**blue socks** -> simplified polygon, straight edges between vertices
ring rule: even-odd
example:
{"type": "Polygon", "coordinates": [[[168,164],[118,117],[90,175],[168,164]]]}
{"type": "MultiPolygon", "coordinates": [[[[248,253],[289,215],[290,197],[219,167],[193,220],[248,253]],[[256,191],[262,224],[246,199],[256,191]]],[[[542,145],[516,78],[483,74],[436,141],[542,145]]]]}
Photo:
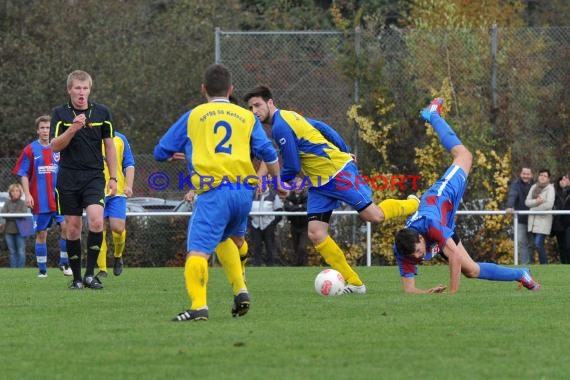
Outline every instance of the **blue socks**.
{"type": "Polygon", "coordinates": [[[65,266],[69,265],[69,262],[67,252],[67,247],[66,240],[62,238],[61,237],[59,241],[60,251],[60,257],[59,266],[65,266]]]}
{"type": "MultiPolygon", "coordinates": [[[[35,251],[36,259],[38,267],[40,273],[47,273],[47,255],[48,251],[47,247],[47,243],[35,243],[35,251]]],[[[67,245],[65,239],[60,239],[59,243],[60,247],[60,255],[59,266],[65,266],[69,265],[69,261],[67,253],[67,245]]]]}
{"type": "Polygon", "coordinates": [[[483,279],[495,281],[519,281],[525,272],[521,268],[512,268],[501,266],[495,264],[489,263],[477,263],[480,267],[480,273],[478,278],[483,279]]]}
{"type": "Polygon", "coordinates": [[[458,145],[462,145],[462,143],[453,130],[445,120],[435,112],[430,115],[430,123],[437,134],[442,144],[446,150],[450,151],[453,147],[458,145]]]}
{"type": "Polygon", "coordinates": [[[35,251],[36,259],[39,271],[41,273],[45,274],[47,271],[47,244],[45,243],[36,243],[35,247],[35,251]]]}

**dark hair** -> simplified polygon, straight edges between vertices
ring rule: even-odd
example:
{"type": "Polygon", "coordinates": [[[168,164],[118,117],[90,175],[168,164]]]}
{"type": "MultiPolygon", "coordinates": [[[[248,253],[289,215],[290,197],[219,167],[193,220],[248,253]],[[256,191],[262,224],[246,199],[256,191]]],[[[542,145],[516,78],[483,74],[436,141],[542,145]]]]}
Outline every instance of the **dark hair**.
{"type": "Polygon", "coordinates": [[[36,130],[38,128],[40,123],[43,122],[50,122],[51,120],[51,116],[47,115],[43,115],[36,118],[35,123],[36,130]]]}
{"type": "Polygon", "coordinates": [[[271,99],[273,99],[273,97],[269,88],[265,86],[261,85],[252,89],[245,94],[243,98],[244,102],[248,102],[251,98],[256,97],[260,97],[266,102],[271,99]]]}
{"type": "Polygon", "coordinates": [[[212,96],[227,96],[230,88],[232,84],[231,74],[227,67],[221,64],[212,64],[205,69],[204,75],[203,82],[207,95],[212,96]]]}
{"type": "Polygon", "coordinates": [[[559,176],[554,184],[555,189],[556,193],[557,194],[561,192],[561,191],[565,189],[561,187],[559,183],[559,182],[565,178],[568,178],[568,175],[563,175],[559,176]]]}
{"type": "Polygon", "coordinates": [[[547,169],[543,169],[545,168],[541,169],[538,172],[538,174],[544,173],[548,173],[547,174],[550,179],[551,175],[551,174],[549,170],[547,169]]]}
{"type": "Polygon", "coordinates": [[[406,256],[410,255],[414,253],[416,248],[416,244],[420,242],[419,238],[420,234],[416,231],[409,228],[405,228],[398,231],[395,236],[395,243],[397,251],[401,254],[406,256]]]}

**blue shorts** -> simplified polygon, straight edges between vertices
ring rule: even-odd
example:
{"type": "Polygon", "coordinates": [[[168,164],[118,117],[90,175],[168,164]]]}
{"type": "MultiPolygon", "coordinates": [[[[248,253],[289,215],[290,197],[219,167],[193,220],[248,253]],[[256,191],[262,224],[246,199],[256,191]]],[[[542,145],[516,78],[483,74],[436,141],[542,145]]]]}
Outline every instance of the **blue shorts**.
{"type": "Polygon", "coordinates": [[[127,198],[123,196],[110,196],[105,198],[104,218],[110,218],[108,217],[115,218],[124,220],[126,219],[127,203],[127,198]]]}
{"type": "Polygon", "coordinates": [[[42,231],[44,231],[51,227],[53,220],[55,220],[58,225],[64,222],[64,217],[56,212],[52,212],[50,213],[42,213],[33,215],[34,225],[34,229],[36,233],[42,231]]]}
{"type": "Polygon", "coordinates": [[[188,227],[187,251],[196,251],[207,254],[212,254],[219,243],[225,240],[231,236],[245,236],[249,214],[251,210],[253,198],[254,190],[245,188],[241,189],[226,189],[212,190],[199,194],[195,202],[193,214],[188,227]]]}
{"type": "Polygon", "coordinates": [[[370,186],[362,181],[357,167],[353,162],[349,162],[339,173],[326,184],[320,187],[310,188],[308,192],[307,212],[310,214],[322,213],[332,211],[340,206],[341,201],[347,204],[357,211],[361,211],[372,203],[372,192],[370,186]]]}
{"type": "Polygon", "coordinates": [[[435,220],[439,220],[442,224],[454,230],[455,225],[455,214],[461,202],[467,186],[467,182],[468,175],[458,165],[451,165],[440,179],[436,182],[422,195],[418,211],[419,215],[423,215],[435,220]]]}

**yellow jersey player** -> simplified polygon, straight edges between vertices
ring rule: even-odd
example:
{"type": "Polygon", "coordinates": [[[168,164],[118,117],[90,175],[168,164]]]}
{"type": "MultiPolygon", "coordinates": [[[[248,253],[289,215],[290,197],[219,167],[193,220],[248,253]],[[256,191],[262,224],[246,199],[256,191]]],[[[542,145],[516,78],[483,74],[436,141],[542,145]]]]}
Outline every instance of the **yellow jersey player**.
{"type": "Polygon", "coordinates": [[[358,182],[359,174],[354,159],[342,137],[332,128],[323,122],[304,117],[295,112],[278,109],[274,102],[270,89],[264,86],[258,86],[247,93],[244,99],[260,121],[271,126],[272,137],[278,145],[282,156],[282,167],[281,175],[284,180],[292,180],[302,171],[305,175],[302,182],[294,186],[309,187],[307,207],[308,219],[308,236],[316,249],[330,266],[341,273],[347,282],[344,293],[349,294],[353,293],[362,294],[366,293],[366,287],[358,275],[349,265],[342,250],[328,234],[329,222],[333,210],[339,207],[341,200],[359,212],[361,218],[367,221],[378,223],[391,218],[412,214],[418,209],[419,200],[414,195],[405,200],[390,199],[382,201],[379,205],[373,203],[371,190],[369,185],[358,182]]]}
{"type": "MultiPolygon", "coordinates": [[[[126,231],[125,227],[126,223],[127,198],[132,196],[132,192],[135,170],[135,161],[127,137],[116,131],[113,141],[117,155],[117,194],[105,197],[104,218],[108,222],[112,232],[112,237],[114,248],[114,252],[113,275],[118,276],[123,272],[123,253],[125,248],[126,236],[126,231]]],[[[104,226],[103,233],[103,239],[100,252],[97,261],[99,271],[96,277],[101,278],[107,277],[107,263],[106,263],[108,247],[106,241],[106,229],[104,226]]],[[[104,170],[106,182],[110,179],[109,171],[106,162],[104,170]]],[[[103,144],[103,154],[105,157],[105,148],[103,144]]]]}
{"type": "MultiPolygon", "coordinates": [[[[184,271],[185,284],[191,304],[189,309],[178,314],[172,321],[203,321],[209,318],[207,300],[208,260],[215,250],[232,286],[234,300],[231,312],[233,316],[243,316],[249,311],[250,297],[242,273],[238,249],[243,243],[257,180],[250,154],[263,160],[272,175],[279,177],[280,168],[276,151],[253,113],[230,102],[229,98],[233,91],[230,71],[222,64],[213,64],[206,69],[201,89],[208,102],[191,109],[177,120],[160,140],[154,151],[154,157],[161,162],[183,151],[187,160],[191,187],[198,195],[191,220],[188,227],[187,254],[184,271]]],[[[287,192],[280,186],[278,190],[283,196],[287,192]]]]}

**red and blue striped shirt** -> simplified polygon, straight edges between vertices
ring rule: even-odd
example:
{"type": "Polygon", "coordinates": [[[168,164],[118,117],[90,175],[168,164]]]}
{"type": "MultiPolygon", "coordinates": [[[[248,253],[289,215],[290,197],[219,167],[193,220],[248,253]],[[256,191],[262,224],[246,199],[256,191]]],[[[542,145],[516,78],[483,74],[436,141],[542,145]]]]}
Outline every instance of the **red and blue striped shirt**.
{"type": "Polygon", "coordinates": [[[57,210],[56,203],[55,190],[60,156],[58,152],[53,152],[50,145],[44,146],[37,140],[25,146],[12,172],[16,175],[21,177],[26,176],[29,181],[29,185],[30,193],[34,200],[33,214],[54,212],[57,210]]]}

